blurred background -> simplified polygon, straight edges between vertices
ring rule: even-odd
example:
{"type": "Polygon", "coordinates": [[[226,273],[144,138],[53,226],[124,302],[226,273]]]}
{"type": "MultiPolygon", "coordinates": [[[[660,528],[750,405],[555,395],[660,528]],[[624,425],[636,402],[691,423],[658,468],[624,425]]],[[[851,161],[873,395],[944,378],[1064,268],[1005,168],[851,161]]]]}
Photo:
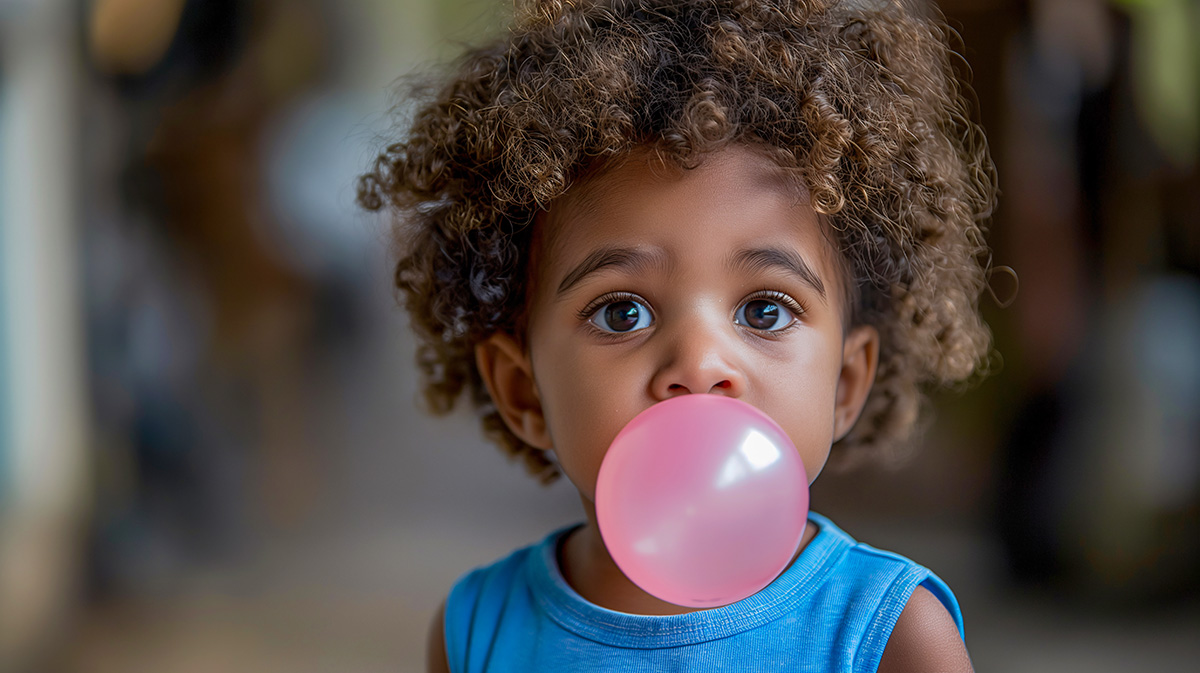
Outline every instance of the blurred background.
{"type": "MultiPolygon", "coordinates": [[[[392,91],[397,77],[428,67],[504,25],[505,0],[0,0],[0,672],[420,671],[429,618],[456,577],[583,515],[567,484],[541,488],[484,441],[470,412],[432,419],[418,407],[412,339],[391,290],[387,223],[354,210],[354,183],[410,105],[392,91]]],[[[993,227],[994,262],[1016,272],[995,274],[982,306],[997,336],[993,375],[970,387],[933,396],[934,420],[918,453],[903,467],[821,475],[812,504],[861,540],[910,555],[946,578],[964,605],[969,646],[978,671],[1193,671],[1200,660],[1200,50],[1198,0],[946,0],[941,7],[959,34],[1004,191],[993,227]]]]}

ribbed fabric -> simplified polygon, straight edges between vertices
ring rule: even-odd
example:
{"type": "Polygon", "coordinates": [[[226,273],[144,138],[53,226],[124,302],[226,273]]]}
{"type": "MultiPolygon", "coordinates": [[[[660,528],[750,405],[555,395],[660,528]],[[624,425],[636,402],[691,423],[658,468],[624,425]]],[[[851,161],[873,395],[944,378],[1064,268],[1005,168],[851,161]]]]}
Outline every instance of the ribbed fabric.
{"type": "Polygon", "coordinates": [[[901,556],[856,542],[821,514],[809,514],[819,532],[790,567],[769,586],[753,596],[724,607],[671,616],[643,616],[611,611],[586,601],[565,583],[556,562],[558,543],[571,527],[555,531],[541,542],[519,550],[492,565],[472,571],[456,583],[447,599],[445,629],[448,662],[453,673],[554,672],[736,671],[875,672],[892,629],[913,591],[921,584],[941,600],[963,633],[961,611],[950,589],[927,569],[901,556]]]}

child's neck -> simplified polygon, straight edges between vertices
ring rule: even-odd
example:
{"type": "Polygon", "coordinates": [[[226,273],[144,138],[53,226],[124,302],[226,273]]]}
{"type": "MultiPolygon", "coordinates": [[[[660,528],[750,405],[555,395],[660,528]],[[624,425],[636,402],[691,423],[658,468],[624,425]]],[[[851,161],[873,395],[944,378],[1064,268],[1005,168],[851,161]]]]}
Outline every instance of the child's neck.
{"type": "MultiPolygon", "coordinates": [[[[558,551],[558,563],[564,579],[583,598],[600,607],[624,613],[647,615],[670,615],[690,613],[697,610],[669,603],[649,594],[633,583],[621,572],[604,546],[596,521],[594,504],[584,499],[583,503],[588,523],[569,534],[558,551]]],[[[793,562],[817,533],[817,527],[809,521],[793,562]]]]}

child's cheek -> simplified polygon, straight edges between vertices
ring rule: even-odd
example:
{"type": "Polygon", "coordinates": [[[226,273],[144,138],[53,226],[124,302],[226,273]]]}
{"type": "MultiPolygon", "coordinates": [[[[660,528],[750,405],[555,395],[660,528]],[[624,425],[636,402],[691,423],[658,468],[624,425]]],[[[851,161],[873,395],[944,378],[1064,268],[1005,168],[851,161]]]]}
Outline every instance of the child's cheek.
{"type": "Polygon", "coordinates": [[[829,456],[832,436],[832,421],[820,431],[811,431],[797,438],[793,435],[799,453],[804,464],[806,474],[810,484],[815,480],[822,470],[829,456]]]}
{"type": "Polygon", "coordinates": [[[810,483],[818,476],[827,461],[833,438],[839,363],[829,358],[798,359],[794,367],[775,372],[775,376],[763,382],[763,390],[771,391],[758,406],[780,424],[796,446],[803,461],[810,483]]]}
{"type": "Polygon", "coordinates": [[[618,414],[597,412],[612,408],[613,402],[600,394],[602,386],[572,385],[565,380],[554,387],[559,391],[566,389],[570,393],[554,395],[546,407],[548,429],[557,459],[565,475],[582,495],[590,500],[594,496],[596,480],[608,446],[624,424],[616,418],[618,414]]]}

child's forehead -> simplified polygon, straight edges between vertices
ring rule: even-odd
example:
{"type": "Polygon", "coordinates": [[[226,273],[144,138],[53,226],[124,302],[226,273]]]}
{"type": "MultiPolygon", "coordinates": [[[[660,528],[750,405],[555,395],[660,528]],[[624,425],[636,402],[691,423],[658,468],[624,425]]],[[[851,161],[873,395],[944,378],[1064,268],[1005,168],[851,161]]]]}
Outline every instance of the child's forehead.
{"type": "MultiPolygon", "coordinates": [[[[647,149],[613,160],[587,174],[557,200],[537,219],[532,266],[534,276],[553,285],[569,266],[600,249],[654,246],[666,230],[656,218],[672,221],[670,232],[687,231],[692,219],[677,217],[680,212],[693,212],[698,220],[721,222],[716,238],[734,247],[717,250],[715,245],[685,246],[693,254],[734,256],[740,250],[786,247],[805,251],[802,256],[825,270],[829,284],[841,289],[844,264],[827,225],[810,204],[808,193],[796,172],[783,168],[756,147],[731,145],[705,156],[692,168],[686,168],[647,149]],[[762,226],[761,220],[775,218],[786,224],[774,227],[762,226]],[[724,194],[734,203],[726,204],[724,194]]],[[[699,236],[706,239],[715,231],[696,224],[696,229],[710,232],[699,236]]]]}
{"type": "Polygon", "coordinates": [[[764,150],[747,144],[732,144],[703,156],[690,169],[650,147],[641,147],[589,167],[539,218],[545,249],[552,252],[561,244],[563,232],[572,230],[571,223],[592,218],[603,208],[621,207],[624,203],[623,196],[633,189],[668,192],[691,170],[716,169],[724,180],[738,183],[749,189],[769,191],[789,199],[792,205],[810,207],[809,193],[798,171],[786,169],[768,157],[764,150]]]}

